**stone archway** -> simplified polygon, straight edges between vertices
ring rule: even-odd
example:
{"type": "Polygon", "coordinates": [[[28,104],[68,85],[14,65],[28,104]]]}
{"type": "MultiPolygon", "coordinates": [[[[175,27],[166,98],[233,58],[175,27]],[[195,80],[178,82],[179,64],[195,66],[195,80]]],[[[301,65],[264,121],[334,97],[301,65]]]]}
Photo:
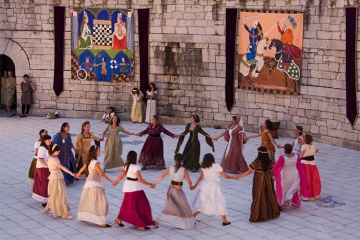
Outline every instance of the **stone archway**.
{"type": "MultiPolygon", "coordinates": [[[[0,60],[1,64],[0,69],[4,68],[13,72],[13,73],[16,78],[17,92],[21,89],[19,87],[22,80],[22,75],[30,73],[30,63],[28,55],[24,49],[19,43],[12,39],[4,37],[0,37],[0,60]]],[[[19,102],[21,94],[17,94],[16,101],[19,102]]]]}
{"type": "MultiPolygon", "coordinates": [[[[15,65],[12,59],[5,55],[1,54],[0,55],[0,64],[1,82],[0,88],[1,92],[1,98],[0,96],[1,102],[1,107],[5,109],[5,86],[5,80],[3,79],[4,73],[5,71],[6,73],[7,74],[10,70],[12,73],[14,77],[15,75],[15,65]]],[[[10,106],[11,109],[16,108],[16,97],[17,95],[15,91],[15,97],[13,105],[10,106]]],[[[9,116],[13,114],[7,114],[9,116]]]]}

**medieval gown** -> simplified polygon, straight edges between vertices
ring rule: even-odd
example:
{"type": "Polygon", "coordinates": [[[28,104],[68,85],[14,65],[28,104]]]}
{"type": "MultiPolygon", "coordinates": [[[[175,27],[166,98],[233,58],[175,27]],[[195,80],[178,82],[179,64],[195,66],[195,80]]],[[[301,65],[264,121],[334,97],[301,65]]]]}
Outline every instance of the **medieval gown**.
{"type": "MultiPolygon", "coordinates": [[[[199,158],[200,160],[200,143],[198,137],[199,133],[205,136],[209,135],[202,129],[200,125],[196,125],[191,131],[190,128],[191,124],[189,123],[179,139],[175,153],[179,152],[180,147],[184,140],[186,134],[190,132],[190,135],[188,140],[185,146],[183,153],[184,158],[183,167],[188,170],[197,171],[200,167],[199,158]]],[[[206,141],[209,146],[211,147],[213,152],[215,151],[213,142],[211,138],[206,137],[206,141]]]]}

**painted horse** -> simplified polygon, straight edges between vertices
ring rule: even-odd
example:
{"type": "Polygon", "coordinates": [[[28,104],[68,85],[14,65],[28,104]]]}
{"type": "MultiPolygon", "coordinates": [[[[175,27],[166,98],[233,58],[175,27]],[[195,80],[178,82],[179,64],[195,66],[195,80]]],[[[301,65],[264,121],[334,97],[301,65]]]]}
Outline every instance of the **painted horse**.
{"type": "Polygon", "coordinates": [[[294,92],[296,92],[296,84],[300,78],[300,69],[292,59],[291,55],[284,51],[284,47],[282,42],[278,39],[272,39],[270,43],[269,47],[270,51],[273,47],[276,49],[275,56],[274,58],[277,63],[277,67],[280,71],[284,72],[285,78],[285,85],[287,88],[288,84],[287,79],[288,77],[294,80],[294,92]],[[283,57],[288,58],[286,59],[291,59],[290,64],[290,66],[283,66],[283,57]]]}

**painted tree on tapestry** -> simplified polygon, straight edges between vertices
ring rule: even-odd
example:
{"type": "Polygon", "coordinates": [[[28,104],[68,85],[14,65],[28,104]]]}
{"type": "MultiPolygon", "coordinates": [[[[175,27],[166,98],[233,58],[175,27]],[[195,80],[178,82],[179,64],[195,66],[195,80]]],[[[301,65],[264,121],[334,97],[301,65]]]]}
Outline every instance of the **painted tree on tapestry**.
{"type": "Polygon", "coordinates": [[[273,93],[292,94],[296,95],[300,93],[300,82],[302,62],[303,17],[303,13],[263,12],[244,12],[240,12],[238,39],[238,87],[245,89],[273,93]]]}
{"type": "Polygon", "coordinates": [[[72,79],[95,81],[114,82],[128,82],[134,80],[134,49],[128,46],[134,46],[128,41],[128,33],[134,33],[133,24],[128,24],[130,18],[132,18],[132,10],[121,9],[73,8],[71,12],[71,22],[72,26],[71,31],[71,73],[72,79]]]}

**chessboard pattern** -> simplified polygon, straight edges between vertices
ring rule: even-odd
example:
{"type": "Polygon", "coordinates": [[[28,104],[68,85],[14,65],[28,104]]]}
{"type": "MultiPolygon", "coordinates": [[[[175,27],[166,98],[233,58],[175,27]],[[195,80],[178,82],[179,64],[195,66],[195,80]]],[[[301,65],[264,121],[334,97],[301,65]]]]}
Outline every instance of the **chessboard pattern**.
{"type": "Polygon", "coordinates": [[[96,46],[111,46],[112,44],[112,34],[111,21],[110,24],[94,24],[93,27],[93,44],[96,46]]]}

